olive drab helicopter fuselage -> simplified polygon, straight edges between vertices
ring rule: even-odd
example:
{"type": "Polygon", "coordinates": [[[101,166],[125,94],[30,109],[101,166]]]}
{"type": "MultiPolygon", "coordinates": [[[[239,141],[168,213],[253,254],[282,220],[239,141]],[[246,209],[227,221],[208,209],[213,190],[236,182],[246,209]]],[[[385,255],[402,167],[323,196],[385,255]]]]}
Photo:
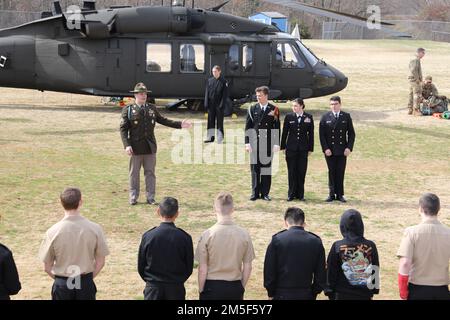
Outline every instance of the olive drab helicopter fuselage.
{"type": "Polygon", "coordinates": [[[208,10],[181,6],[135,7],[114,7],[97,11],[92,3],[86,0],[84,9],[63,11],[56,0],[55,5],[56,14],[16,27],[0,30],[0,86],[103,96],[131,96],[130,89],[138,82],[144,82],[150,89],[152,98],[173,98],[191,101],[204,99],[205,81],[211,74],[211,68],[215,65],[220,65],[229,84],[229,92],[231,100],[244,102],[253,95],[256,86],[270,86],[272,99],[282,100],[319,97],[339,92],[347,86],[348,80],[344,74],[319,59],[301,42],[288,34],[280,32],[276,27],[220,12],[216,8],[208,10]]]}

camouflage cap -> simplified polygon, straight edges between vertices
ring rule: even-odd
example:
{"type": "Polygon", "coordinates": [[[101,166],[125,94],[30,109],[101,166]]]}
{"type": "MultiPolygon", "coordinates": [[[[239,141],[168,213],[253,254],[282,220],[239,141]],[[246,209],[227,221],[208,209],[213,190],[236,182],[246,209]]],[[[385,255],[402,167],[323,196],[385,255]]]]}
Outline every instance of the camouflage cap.
{"type": "Polygon", "coordinates": [[[132,93],[148,93],[152,92],[148,90],[144,83],[137,83],[133,91],[129,91],[132,93]]]}
{"type": "Polygon", "coordinates": [[[425,79],[426,80],[428,81],[432,81],[432,76],[426,76],[425,79]]]}

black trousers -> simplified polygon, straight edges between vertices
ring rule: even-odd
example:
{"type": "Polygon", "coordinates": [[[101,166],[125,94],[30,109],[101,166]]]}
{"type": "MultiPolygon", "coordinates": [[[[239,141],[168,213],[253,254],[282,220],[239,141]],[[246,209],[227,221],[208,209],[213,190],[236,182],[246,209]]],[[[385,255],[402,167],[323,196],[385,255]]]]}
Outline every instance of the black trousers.
{"type": "Polygon", "coordinates": [[[146,287],[144,290],[144,300],[185,300],[186,293],[184,284],[159,283],[153,283],[147,283],[146,287]]]}
{"type": "Polygon", "coordinates": [[[431,286],[415,285],[411,283],[408,286],[409,293],[408,300],[450,300],[450,295],[448,286],[431,286]]]}
{"type": "Polygon", "coordinates": [[[200,294],[200,300],[243,300],[245,290],[242,285],[241,281],[233,281],[211,280],[207,280],[203,290],[200,294]]]}
{"type": "Polygon", "coordinates": [[[52,300],[96,300],[96,295],[97,289],[95,284],[93,280],[93,275],[92,273],[83,275],[80,276],[79,286],[77,289],[77,281],[66,277],[56,277],[52,289],[52,300]]]}
{"type": "Polygon", "coordinates": [[[214,107],[212,107],[208,109],[208,123],[207,128],[208,130],[207,134],[207,138],[210,139],[215,136],[215,132],[216,124],[217,122],[217,129],[218,133],[217,139],[218,141],[222,141],[224,137],[224,111],[225,110],[214,107]]]}
{"type": "Polygon", "coordinates": [[[316,300],[316,295],[312,294],[312,290],[304,289],[294,289],[292,288],[288,289],[284,288],[282,289],[278,288],[275,292],[274,300],[316,300]]]}
{"type": "Polygon", "coordinates": [[[252,196],[257,197],[261,197],[268,196],[270,192],[271,186],[272,175],[271,174],[271,162],[268,164],[263,164],[259,163],[255,164],[251,164],[252,189],[252,196]]]}
{"type": "Polygon", "coordinates": [[[347,161],[347,157],[343,156],[336,156],[332,155],[332,156],[326,158],[328,168],[329,182],[329,192],[330,196],[334,197],[335,196],[339,197],[344,196],[344,179],[347,161]]]}
{"type": "Polygon", "coordinates": [[[286,151],[286,159],[288,171],[288,178],[289,186],[288,197],[293,198],[304,199],[304,186],[308,163],[308,152],[306,151],[295,152],[291,151],[286,151]]]}

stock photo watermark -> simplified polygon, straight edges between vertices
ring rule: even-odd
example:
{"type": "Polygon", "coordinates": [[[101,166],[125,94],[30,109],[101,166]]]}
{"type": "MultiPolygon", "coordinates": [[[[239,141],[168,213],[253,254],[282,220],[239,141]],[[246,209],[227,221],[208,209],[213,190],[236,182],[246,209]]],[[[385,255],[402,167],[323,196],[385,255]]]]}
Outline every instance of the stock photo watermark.
{"type": "Polygon", "coordinates": [[[259,130],[251,129],[246,131],[243,129],[228,129],[224,132],[227,139],[225,144],[204,144],[204,126],[200,123],[194,123],[192,132],[185,130],[176,130],[172,132],[171,140],[175,145],[171,151],[171,160],[173,164],[216,165],[261,165],[261,175],[276,175],[279,171],[279,159],[280,155],[278,143],[280,135],[279,130],[259,130]],[[245,137],[248,139],[250,150],[246,150],[245,137]]]}

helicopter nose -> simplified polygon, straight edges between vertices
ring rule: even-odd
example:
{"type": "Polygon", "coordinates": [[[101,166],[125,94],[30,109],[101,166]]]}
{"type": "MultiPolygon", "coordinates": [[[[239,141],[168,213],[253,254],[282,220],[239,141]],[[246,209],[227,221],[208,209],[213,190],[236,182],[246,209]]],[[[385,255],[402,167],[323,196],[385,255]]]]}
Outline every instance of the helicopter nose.
{"type": "Polygon", "coordinates": [[[315,71],[314,79],[314,83],[316,90],[316,96],[323,96],[333,94],[338,92],[346,88],[348,84],[348,78],[341,72],[333,67],[328,65],[319,69],[315,71]]]}
{"type": "Polygon", "coordinates": [[[337,93],[338,92],[345,89],[347,87],[348,83],[348,77],[347,77],[341,72],[335,69],[334,71],[336,79],[335,89],[337,93]]]}

